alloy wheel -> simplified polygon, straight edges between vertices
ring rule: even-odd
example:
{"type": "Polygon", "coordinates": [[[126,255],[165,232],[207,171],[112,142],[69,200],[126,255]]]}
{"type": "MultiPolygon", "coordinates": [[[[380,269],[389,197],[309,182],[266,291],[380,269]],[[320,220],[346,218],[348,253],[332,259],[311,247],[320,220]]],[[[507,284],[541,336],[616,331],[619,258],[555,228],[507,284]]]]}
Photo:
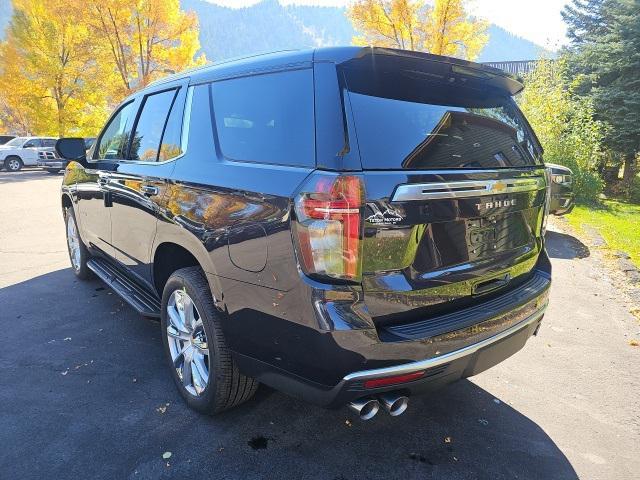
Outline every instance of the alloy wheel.
{"type": "Polygon", "coordinates": [[[19,160],[15,159],[11,159],[7,162],[7,166],[8,170],[13,171],[18,171],[20,168],[20,164],[19,160]]]}
{"type": "Polygon", "coordinates": [[[74,270],[79,271],[81,265],[81,261],[80,242],[75,221],[73,215],[69,214],[67,222],[67,240],[70,257],[74,270]]]}
{"type": "Polygon", "coordinates": [[[183,290],[175,290],[170,296],[167,306],[167,334],[172,363],[183,386],[191,395],[200,396],[208,386],[210,358],[207,338],[202,319],[191,297],[183,290]]]}

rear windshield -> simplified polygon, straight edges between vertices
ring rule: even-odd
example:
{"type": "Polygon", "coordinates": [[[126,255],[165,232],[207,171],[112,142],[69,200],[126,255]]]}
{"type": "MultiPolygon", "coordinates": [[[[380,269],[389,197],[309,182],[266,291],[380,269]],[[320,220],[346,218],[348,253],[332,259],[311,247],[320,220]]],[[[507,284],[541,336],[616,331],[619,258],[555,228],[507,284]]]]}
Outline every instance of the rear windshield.
{"type": "Polygon", "coordinates": [[[513,99],[507,95],[493,89],[471,89],[458,84],[447,85],[424,78],[422,74],[405,70],[380,72],[366,76],[346,69],[345,73],[363,167],[367,169],[450,169],[469,168],[473,169],[523,167],[539,165],[537,144],[513,99]]]}

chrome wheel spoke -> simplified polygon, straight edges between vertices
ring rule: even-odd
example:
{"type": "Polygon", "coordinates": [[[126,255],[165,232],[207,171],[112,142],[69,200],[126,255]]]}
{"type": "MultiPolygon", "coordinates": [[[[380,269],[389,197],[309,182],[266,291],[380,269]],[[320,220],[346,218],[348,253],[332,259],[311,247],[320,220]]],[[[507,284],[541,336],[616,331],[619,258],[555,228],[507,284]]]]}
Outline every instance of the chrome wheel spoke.
{"type": "Polygon", "coordinates": [[[182,311],[185,324],[190,331],[194,329],[195,321],[195,307],[190,297],[185,293],[183,293],[182,296],[183,307],[182,311]]]}
{"type": "Polygon", "coordinates": [[[190,345],[187,345],[174,356],[173,361],[174,367],[179,370],[182,371],[183,367],[183,365],[186,361],[186,355],[191,347],[190,345]]]}
{"type": "Polygon", "coordinates": [[[193,381],[193,386],[195,390],[198,395],[202,393],[206,387],[208,382],[208,373],[204,364],[204,359],[202,358],[198,359],[195,355],[191,364],[191,368],[193,381]]]}
{"type": "Polygon", "coordinates": [[[167,310],[171,326],[173,326],[182,336],[184,333],[185,337],[189,332],[189,331],[185,325],[184,320],[182,316],[176,306],[169,306],[167,310]]]}
{"type": "Polygon", "coordinates": [[[187,341],[189,337],[187,333],[181,331],[173,325],[169,325],[167,328],[167,335],[171,338],[184,341],[187,341]]]}
{"type": "Polygon", "coordinates": [[[182,367],[181,371],[182,375],[182,382],[184,387],[189,387],[192,383],[192,362],[191,355],[188,355],[186,351],[183,357],[182,367]]]}

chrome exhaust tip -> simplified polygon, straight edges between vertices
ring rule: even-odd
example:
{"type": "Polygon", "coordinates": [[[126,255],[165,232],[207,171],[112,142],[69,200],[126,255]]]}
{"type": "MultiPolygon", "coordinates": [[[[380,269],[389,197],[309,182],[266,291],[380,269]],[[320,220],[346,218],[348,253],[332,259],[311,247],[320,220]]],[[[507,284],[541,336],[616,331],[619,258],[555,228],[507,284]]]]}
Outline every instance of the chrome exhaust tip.
{"type": "Polygon", "coordinates": [[[408,397],[401,395],[390,393],[386,393],[388,394],[383,394],[378,397],[381,404],[388,413],[392,416],[398,416],[404,413],[408,407],[408,397]]]}
{"type": "Polygon", "coordinates": [[[363,420],[368,420],[374,417],[378,412],[380,408],[380,404],[377,399],[369,398],[363,398],[352,401],[348,405],[348,407],[357,414],[363,420]]]}

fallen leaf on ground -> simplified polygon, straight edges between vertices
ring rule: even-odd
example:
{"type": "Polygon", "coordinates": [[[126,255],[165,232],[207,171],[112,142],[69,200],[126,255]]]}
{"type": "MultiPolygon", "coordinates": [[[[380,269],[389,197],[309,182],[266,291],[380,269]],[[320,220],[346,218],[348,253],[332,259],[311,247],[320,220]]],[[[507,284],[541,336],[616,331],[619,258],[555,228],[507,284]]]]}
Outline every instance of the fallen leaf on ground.
{"type": "Polygon", "coordinates": [[[636,347],[640,346],[640,342],[637,340],[633,339],[628,343],[632,346],[636,347]]]}

